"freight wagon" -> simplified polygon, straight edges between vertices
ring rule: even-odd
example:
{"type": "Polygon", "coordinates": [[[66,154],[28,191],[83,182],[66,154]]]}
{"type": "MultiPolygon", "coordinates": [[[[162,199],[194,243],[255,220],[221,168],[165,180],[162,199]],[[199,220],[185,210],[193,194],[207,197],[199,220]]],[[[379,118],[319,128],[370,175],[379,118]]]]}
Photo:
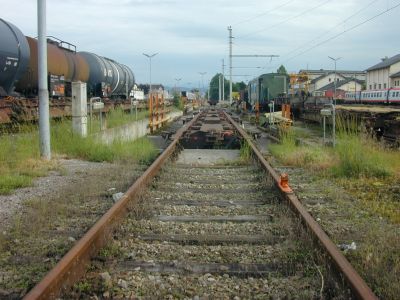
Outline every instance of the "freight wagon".
{"type": "MultiPolygon", "coordinates": [[[[111,59],[88,52],[77,52],[74,45],[52,37],[47,38],[49,95],[54,98],[66,96],[70,96],[71,82],[76,81],[86,82],[89,96],[96,96],[108,98],[127,98],[134,84],[134,74],[130,68],[111,59]]],[[[12,96],[19,95],[29,97],[37,96],[38,91],[38,43],[36,39],[24,36],[22,32],[14,25],[0,18],[0,96],[12,96]]]]}

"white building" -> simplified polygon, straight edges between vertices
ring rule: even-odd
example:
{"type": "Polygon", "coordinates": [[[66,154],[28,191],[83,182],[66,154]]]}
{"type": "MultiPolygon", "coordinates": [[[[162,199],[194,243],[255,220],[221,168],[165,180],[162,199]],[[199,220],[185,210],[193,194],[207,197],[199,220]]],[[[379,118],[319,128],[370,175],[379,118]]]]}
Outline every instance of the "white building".
{"type": "Polygon", "coordinates": [[[335,75],[334,71],[333,73],[329,73],[321,75],[319,77],[312,79],[309,85],[309,91],[312,92],[316,91],[325,86],[331,83],[334,83],[336,77],[336,81],[338,82],[346,79],[346,77],[338,73],[335,75]]]}
{"type": "Polygon", "coordinates": [[[138,87],[135,83],[134,86],[132,90],[131,91],[130,96],[132,97],[136,100],[143,100],[145,99],[144,95],[144,91],[138,88],[138,87]]]}
{"type": "Polygon", "coordinates": [[[400,80],[399,76],[400,70],[400,53],[392,57],[384,59],[379,63],[367,69],[367,73],[366,86],[368,90],[381,89],[391,88],[400,86],[400,80]]]}
{"type": "Polygon", "coordinates": [[[400,88],[400,72],[398,72],[390,76],[391,77],[392,85],[393,83],[392,87],[399,88],[400,88]]]}
{"type": "Polygon", "coordinates": [[[361,91],[364,81],[352,78],[346,78],[348,79],[341,80],[336,82],[336,95],[334,96],[335,86],[335,85],[334,81],[333,81],[325,86],[324,86],[313,92],[314,96],[321,96],[334,97],[341,99],[343,99],[345,94],[345,92],[354,92],[361,91]]]}
{"type": "MultiPolygon", "coordinates": [[[[366,73],[365,71],[345,70],[336,70],[337,75],[338,74],[342,74],[340,75],[347,78],[354,78],[360,80],[365,81],[366,77],[366,73]]],[[[335,73],[335,70],[327,70],[323,69],[315,70],[308,70],[302,69],[298,72],[300,73],[304,73],[308,74],[309,79],[312,80],[317,78],[323,75],[332,74],[330,73],[335,73]]]]}

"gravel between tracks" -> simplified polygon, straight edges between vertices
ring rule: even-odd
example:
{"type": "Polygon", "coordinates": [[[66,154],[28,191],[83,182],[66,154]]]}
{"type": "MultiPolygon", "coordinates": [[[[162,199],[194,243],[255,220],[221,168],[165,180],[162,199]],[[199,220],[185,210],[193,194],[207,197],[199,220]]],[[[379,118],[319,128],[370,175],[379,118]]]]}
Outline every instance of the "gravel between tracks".
{"type": "Polygon", "coordinates": [[[317,299],[321,292],[321,276],[325,279],[326,296],[333,299],[343,299],[341,292],[336,287],[324,266],[320,264],[314,252],[300,236],[301,229],[286,206],[282,205],[268,183],[262,189],[253,187],[258,185],[262,186],[262,173],[254,167],[247,168],[237,167],[234,181],[243,182],[249,174],[253,175],[245,193],[238,192],[233,184],[217,184],[224,176],[224,172],[233,173],[234,168],[176,168],[172,167],[164,170],[157,180],[120,225],[105,249],[101,250],[99,256],[94,258],[86,276],[61,298],[124,299],[303,299],[317,299]],[[268,216],[268,218],[255,221],[234,222],[226,221],[207,221],[207,218],[217,216],[226,218],[237,216],[268,216]],[[258,201],[264,203],[258,206],[244,205],[216,206],[224,200],[241,202],[258,201]],[[214,180],[214,183],[196,183],[199,174],[214,180]],[[175,176],[175,183],[169,175],[181,171],[185,176],[175,176]],[[231,273],[235,266],[245,271],[241,273],[231,273]],[[194,217],[191,221],[179,221],[181,217],[194,217]],[[195,206],[185,205],[187,201],[197,201],[195,206]],[[174,216],[165,220],[159,219],[166,216],[174,216]],[[203,192],[188,192],[191,190],[200,190],[203,192]],[[250,237],[257,237],[252,243],[250,237]],[[215,186],[220,186],[217,193],[215,186]],[[219,271],[215,271],[216,264],[219,271]]]}

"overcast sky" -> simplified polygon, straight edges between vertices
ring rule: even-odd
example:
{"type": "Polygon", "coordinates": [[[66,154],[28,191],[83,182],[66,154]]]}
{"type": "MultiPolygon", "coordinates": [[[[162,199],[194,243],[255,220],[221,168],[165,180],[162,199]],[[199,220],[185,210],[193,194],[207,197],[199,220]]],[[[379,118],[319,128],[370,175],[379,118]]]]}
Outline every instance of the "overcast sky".
{"type": "MultiPolygon", "coordinates": [[[[152,59],[152,82],[173,86],[176,78],[182,78],[178,86],[201,86],[201,72],[208,72],[204,77],[204,86],[222,67],[222,58],[228,66],[228,25],[232,26],[234,39],[233,54],[279,54],[280,58],[234,58],[233,65],[233,74],[249,76],[245,77],[234,76],[234,81],[249,80],[261,74],[275,71],[281,63],[290,71],[302,69],[333,69],[334,64],[327,56],[342,57],[337,64],[338,69],[363,70],[379,62],[382,57],[400,54],[399,24],[400,6],[356,28],[351,28],[399,4],[400,0],[245,0],[201,0],[49,0],[47,4],[47,33],[76,45],[79,51],[87,51],[111,58],[131,67],[138,83],[149,83],[149,61],[142,53],[159,53],[152,59]],[[336,35],[340,36],[325,43],[329,39],[336,35]]],[[[37,37],[36,0],[0,0],[0,17],[13,23],[27,36],[37,37]]]]}

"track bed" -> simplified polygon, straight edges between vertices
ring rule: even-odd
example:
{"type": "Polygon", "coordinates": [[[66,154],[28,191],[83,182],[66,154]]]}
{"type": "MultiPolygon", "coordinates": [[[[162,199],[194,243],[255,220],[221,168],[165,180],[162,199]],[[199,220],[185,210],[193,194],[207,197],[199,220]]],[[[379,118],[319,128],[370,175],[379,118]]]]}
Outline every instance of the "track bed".
{"type": "Polygon", "coordinates": [[[75,297],[119,298],[168,299],[173,298],[204,299],[208,297],[220,299],[237,297],[263,299],[267,297],[308,299],[320,297],[321,275],[311,250],[297,237],[298,227],[287,207],[283,205],[272,183],[267,183],[261,170],[251,165],[231,166],[193,166],[186,164],[170,164],[153,183],[151,189],[142,197],[138,206],[132,210],[121,224],[107,247],[93,262],[91,269],[80,283],[76,284],[74,290],[64,295],[65,299],[75,297]]]}

